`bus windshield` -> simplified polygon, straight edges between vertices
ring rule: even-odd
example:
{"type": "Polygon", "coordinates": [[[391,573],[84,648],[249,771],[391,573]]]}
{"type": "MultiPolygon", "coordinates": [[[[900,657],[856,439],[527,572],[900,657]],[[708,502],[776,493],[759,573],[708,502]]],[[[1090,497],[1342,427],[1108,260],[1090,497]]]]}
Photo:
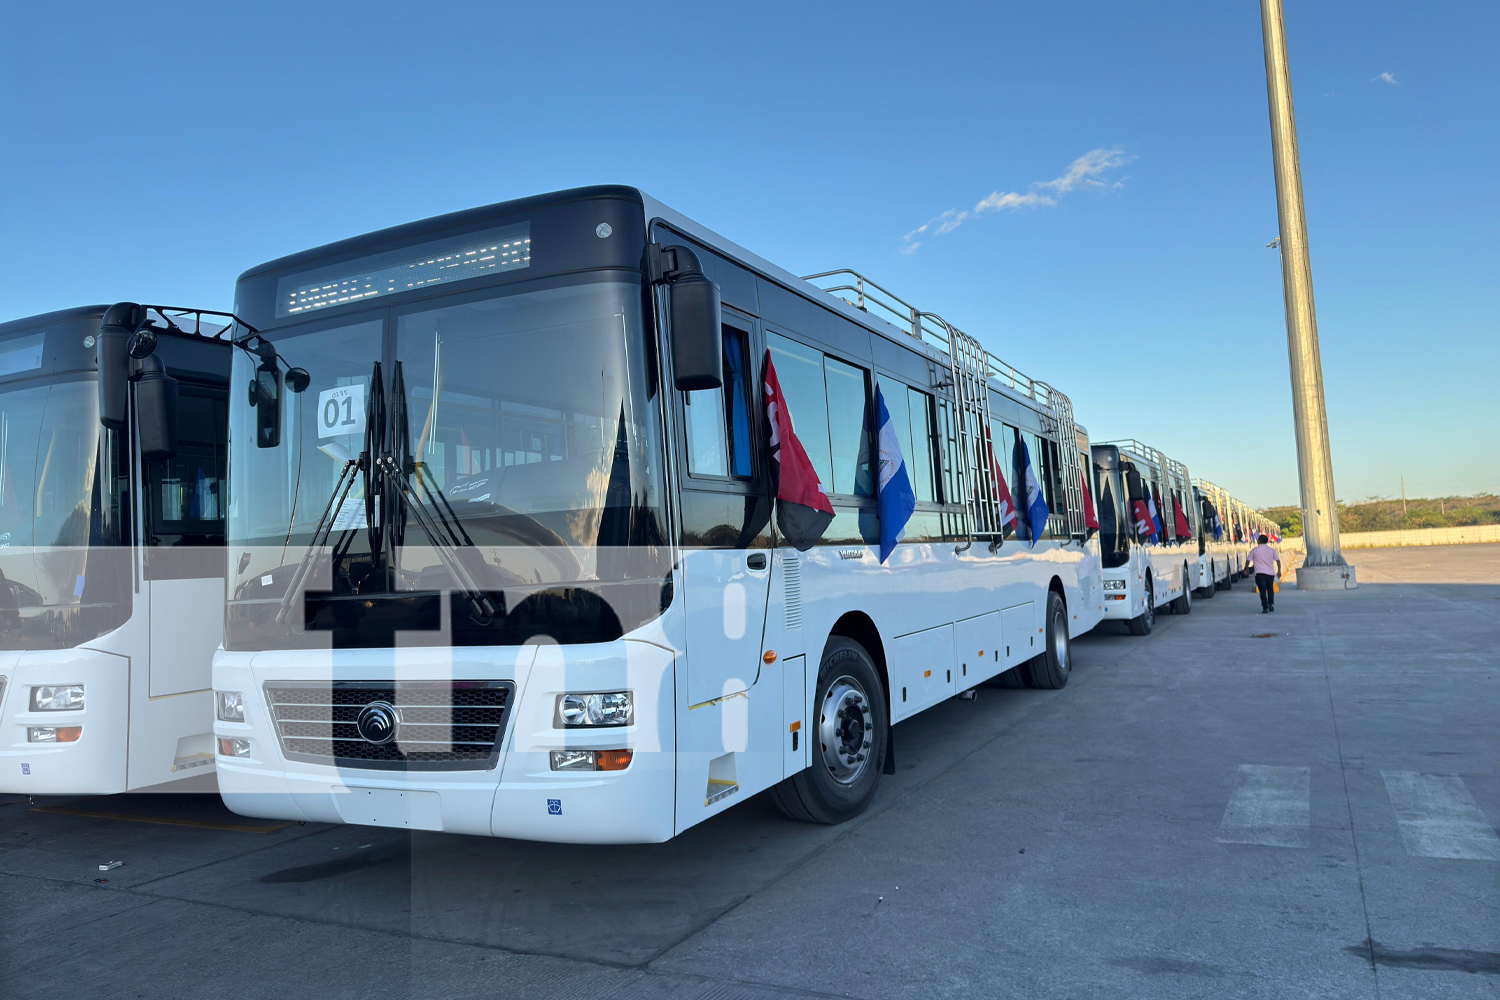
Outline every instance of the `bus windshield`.
{"type": "Polygon", "coordinates": [[[84,600],[90,537],[99,535],[100,526],[92,515],[101,428],[98,418],[96,381],[91,375],[43,384],[32,382],[0,386],[0,609],[78,605],[84,600]]]}
{"type": "Polygon", "coordinates": [[[236,598],[280,598],[327,510],[329,555],[312,587],[350,595],[455,589],[449,550],[463,549],[463,566],[480,587],[493,590],[641,577],[631,565],[655,567],[656,558],[622,558],[624,551],[659,550],[661,437],[648,389],[639,283],[596,282],[535,290],[456,295],[399,309],[363,313],[339,323],[266,334],[286,364],[306,368],[312,381],[304,393],[287,393],[279,445],[256,447],[256,414],[242,389],[252,381],[257,360],[238,351],[231,394],[229,540],[236,598]],[[340,505],[340,473],[367,448],[377,470],[362,470],[340,505]]]}

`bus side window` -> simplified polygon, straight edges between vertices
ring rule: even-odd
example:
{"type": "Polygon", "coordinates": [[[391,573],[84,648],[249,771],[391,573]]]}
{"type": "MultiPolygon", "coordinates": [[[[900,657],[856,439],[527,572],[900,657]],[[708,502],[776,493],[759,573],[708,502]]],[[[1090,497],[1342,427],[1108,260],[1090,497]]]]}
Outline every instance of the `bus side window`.
{"type": "Polygon", "coordinates": [[[826,491],[833,492],[833,468],[829,434],[829,420],[822,351],[767,331],[766,339],[792,421],[794,431],[826,491]]]}
{"type": "Polygon", "coordinates": [[[872,476],[869,427],[870,399],[868,374],[864,369],[825,355],[824,360],[833,478],[832,484],[824,484],[830,493],[870,497],[875,494],[872,476]]]}
{"type": "Polygon", "coordinates": [[[726,325],[723,329],[723,357],[724,383],[721,389],[696,390],[685,394],[684,404],[689,472],[698,475],[749,478],[752,474],[747,335],[742,331],[726,325]]]}
{"type": "Polygon", "coordinates": [[[906,403],[911,436],[910,449],[905,455],[916,500],[920,502],[936,502],[934,467],[933,412],[931,396],[908,386],[906,403]]]}
{"type": "Polygon", "coordinates": [[[961,463],[963,459],[958,436],[958,427],[953,408],[948,400],[938,400],[940,446],[943,491],[942,502],[952,504],[963,503],[965,499],[962,487],[961,463]]]}

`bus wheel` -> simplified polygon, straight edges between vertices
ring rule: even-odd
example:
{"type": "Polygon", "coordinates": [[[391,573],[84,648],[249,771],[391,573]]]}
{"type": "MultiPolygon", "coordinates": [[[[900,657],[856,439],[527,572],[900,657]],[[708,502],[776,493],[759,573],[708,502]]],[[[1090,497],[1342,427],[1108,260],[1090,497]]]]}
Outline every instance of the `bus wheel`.
{"type": "Polygon", "coordinates": [[[1145,610],[1139,615],[1127,621],[1127,626],[1131,635],[1142,636],[1149,634],[1153,630],[1155,616],[1154,591],[1151,578],[1148,576],[1145,581],[1145,610]]]}
{"type": "Polygon", "coordinates": [[[1174,614],[1185,615],[1191,613],[1192,599],[1188,569],[1185,564],[1182,571],[1182,594],[1172,602],[1171,610],[1174,614]]]}
{"type": "Polygon", "coordinates": [[[789,817],[806,822],[836,824],[857,816],[869,806],[878,788],[888,740],[888,718],[882,685],[873,661],[863,646],[849,638],[831,637],[820,665],[808,732],[811,742],[811,766],[773,787],[774,802],[789,817]]]}
{"type": "Polygon", "coordinates": [[[1034,687],[1046,689],[1060,689],[1066,685],[1071,673],[1071,654],[1065,605],[1062,597],[1055,592],[1049,592],[1047,604],[1046,643],[1044,652],[1029,661],[1032,682],[1034,687]]]}
{"type": "Polygon", "coordinates": [[[1201,590],[1201,594],[1204,599],[1211,599],[1215,597],[1217,589],[1216,570],[1216,564],[1210,563],[1209,584],[1201,590]]]}

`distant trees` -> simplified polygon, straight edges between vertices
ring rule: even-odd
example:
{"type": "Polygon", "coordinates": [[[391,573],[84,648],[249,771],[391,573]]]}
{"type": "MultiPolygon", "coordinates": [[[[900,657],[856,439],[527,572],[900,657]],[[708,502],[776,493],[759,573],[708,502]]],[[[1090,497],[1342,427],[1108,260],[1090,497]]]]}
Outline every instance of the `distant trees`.
{"type": "MultiPolygon", "coordinates": [[[[1465,526],[1500,523],[1500,495],[1482,494],[1477,496],[1410,499],[1404,503],[1399,499],[1371,498],[1362,503],[1350,504],[1338,503],[1340,529],[1344,532],[1353,532],[1465,526]]],[[[1303,529],[1301,508],[1288,506],[1267,508],[1259,511],[1277,523],[1285,537],[1299,537],[1303,529]]]]}

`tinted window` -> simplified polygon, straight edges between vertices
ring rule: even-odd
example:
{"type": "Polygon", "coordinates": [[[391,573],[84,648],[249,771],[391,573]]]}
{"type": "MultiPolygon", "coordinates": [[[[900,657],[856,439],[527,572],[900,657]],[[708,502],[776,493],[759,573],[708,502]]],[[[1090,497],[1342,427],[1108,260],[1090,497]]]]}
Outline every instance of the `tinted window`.
{"type": "Polygon", "coordinates": [[[908,419],[911,435],[911,449],[908,453],[909,468],[912,478],[912,485],[918,501],[934,502],[936,498],[933,458],[934,452],[931,396],[916,389],[907,388],[908,419]]]}
{"type": "Polygon", "coordinates": [[[726,325],[723,329],[723,361],[724,383],[721,389],[691,391],[683,395],[689,470],[696,475],[750,477],[752,468],[747,334],[726,325]]]}
{"type": "Polygon", "coordinates": [[[795,434],[801,442],[820,481],[829,490],[833,481],[827,405],[822,352],[773,333],[767,333],[767,342],[788,409],[795,434]]]}
{"type": "Polygon", "coordinates": [[[865,370],[826,356],[824,362],[833,475],[832,493],[873,496],[868,426],[868,379],[865,370]]]}

